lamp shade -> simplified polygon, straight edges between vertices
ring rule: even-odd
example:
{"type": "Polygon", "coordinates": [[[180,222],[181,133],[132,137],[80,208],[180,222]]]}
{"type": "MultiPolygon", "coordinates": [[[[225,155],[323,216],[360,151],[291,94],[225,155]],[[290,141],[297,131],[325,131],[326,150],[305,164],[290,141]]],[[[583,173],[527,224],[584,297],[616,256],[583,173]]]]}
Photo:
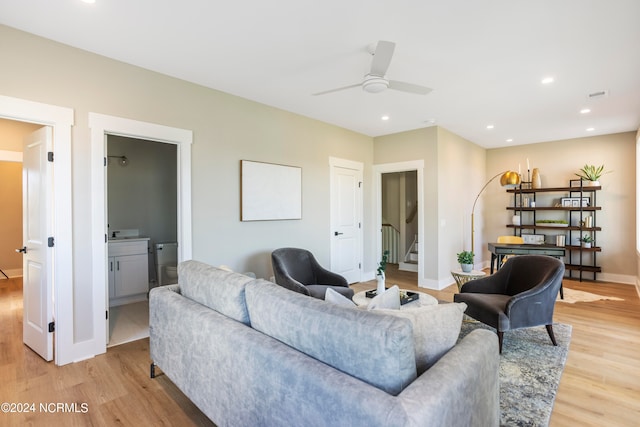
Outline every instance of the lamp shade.
{"type": "Polygon", "coordinates": [[[501,186],[508,188],[513,188],[517,186],[521,183],[521,180],[519,174],[515,172],[511,171],[507,171],[502,175],[500,180],[501,186]]]}

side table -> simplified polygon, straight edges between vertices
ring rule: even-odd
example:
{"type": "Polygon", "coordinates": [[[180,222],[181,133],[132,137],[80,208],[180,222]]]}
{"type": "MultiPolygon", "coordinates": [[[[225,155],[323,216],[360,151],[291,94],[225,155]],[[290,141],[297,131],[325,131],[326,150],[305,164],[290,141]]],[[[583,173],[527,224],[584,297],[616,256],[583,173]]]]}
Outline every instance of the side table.
{"type": "Polygon", "coordinates": [[[451,271],[451,274],[455,280],[459,291],[465,283],[469,282],[468,281],[480,278],[486,276],[485,271],[473,270],[470,272],[462,272],[460,269],[455,271],[451,271]]]}

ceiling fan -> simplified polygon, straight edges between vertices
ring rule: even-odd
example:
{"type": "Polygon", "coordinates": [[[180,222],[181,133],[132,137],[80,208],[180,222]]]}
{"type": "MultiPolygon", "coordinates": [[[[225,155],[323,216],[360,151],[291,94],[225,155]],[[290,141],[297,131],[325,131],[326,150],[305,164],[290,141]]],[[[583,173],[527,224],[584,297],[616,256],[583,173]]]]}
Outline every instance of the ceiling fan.
{"type": "Polygon", "coordinates": [[[372,52],[373,58],[369,73],[365,75],[363,81],[360,83],[312,94],[315,96],[326,94],[353,88],[361,86],[364,91],[371,93],[378,93],[383,91],[389,89],[416,94],[425,95],[429,93],[432,89],[424,86],[385,78],[386,73],[392,59],[396,43],[387,41],[379,40],[376,47],[372,52]]]}

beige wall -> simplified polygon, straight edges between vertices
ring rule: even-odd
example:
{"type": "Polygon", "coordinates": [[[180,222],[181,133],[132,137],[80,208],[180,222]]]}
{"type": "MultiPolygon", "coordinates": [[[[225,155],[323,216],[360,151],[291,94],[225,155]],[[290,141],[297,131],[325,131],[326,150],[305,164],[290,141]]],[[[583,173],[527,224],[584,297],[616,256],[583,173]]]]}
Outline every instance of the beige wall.
{"type": "MultiPolygon", "coordinates": [[[[330,261],[329,198],[329,156],[363,162],[366,182],[370,179],[373,151],[372,138],[294,114],[105,58],[5,27],[0,25],[0,54],[4,58],[0,71],[0,94],[73,108],[76,122],[73,132],[74,275],[78,283],[91,282],[90,243],[85,236],[90,236],[90,149],[88,114],[94,112],[193,130],[192,167],[193,257],[215,265],[226,264],[235,269],[255,271],[260,278],[271,276],[270,250],[283,246],[298,246],[308,248],[316,254],[322,264],[328,265],[330,261]],[[298,221],[240,222],[239,205],[239,165],[241,158],[303,167],[303,219],[298,221]]],[[[372,221],[366,216],[364,221],[365,249],[364,269],[371,272],[375,267],[372,252],[372,221]]],[[[367,193],[365,197],[365,213],[370,211],[371,199],[367,193]]]]}
{"type": "Polygon", "coordinates": [[[22,274],[22,255],[14,250],[23,246],[22,225],[22,165],[21,161],[23,140],[25,136],[42,126],[8,120],[0,119],[0,200],[2,204],[0,211],[0,267],[8,276],[18,276],[22,274]]]}
{"type": "Polygon", "coordinates": [[[15,249],[23,246],[22,229],[22,164],[17,162],[0,161],[0,201],[2,201],[2,209],[0,209],[0,267],[7,275],[14,276],[16,272],[20,272],[22,268],[22,255],[15,252],[15,249]]]}
{"type": "MultiPolygon", "coordinates": [[[[603,208],[597,214],[597,223],[603,230],[597,234],[597,241],[602,250],[597,259],[602,268],[602,273],[598,279],[629,283],[635,283],[636,270],[635,249],[636,224],[635,217],[636,201],[635,166],[635,132],[615,134],[541,143],[507,148],[487,150],[487,176],[508,169],[517,170],[519,163],[526,177],[526,159],[529,158],[531,168],[539,168],[543,187],[561,187],[569,185],[569,180],[576,178],[574,174],[585,164],[604,165],[611,173],[603,175],[600,181],[603,190],[597,193],[597,204],[603,208]]],[[[485,199],[486,213],[482,259],[489,260],[489,254],[486,250],[486,242],[501,234],[512,234],[512,230],[505,227],[511,220],[512,212],[506,210],[510,199],[506,192],[498,184],[488,188],[485,199]]]]}
{"type": "MultiPolygon", "coordinates": [[[[471,207],[475,196],[480,190],[485,179],[485,154],[486,150],[440,127],[431,127],[374,138],[374,163],[378,164],[424,160],[424,216],[421,220],[424,225],[424,235],[425,258],[424,278],[428,287],[441,288],[453,283],[450,271],[458,268],[456,253],[470,248],[470,221],[471,207]]],[[[476,230],[476,246],[481,241],[476,230]]],[[[482,215],[477,221],[482,225],[482,215]]]]}

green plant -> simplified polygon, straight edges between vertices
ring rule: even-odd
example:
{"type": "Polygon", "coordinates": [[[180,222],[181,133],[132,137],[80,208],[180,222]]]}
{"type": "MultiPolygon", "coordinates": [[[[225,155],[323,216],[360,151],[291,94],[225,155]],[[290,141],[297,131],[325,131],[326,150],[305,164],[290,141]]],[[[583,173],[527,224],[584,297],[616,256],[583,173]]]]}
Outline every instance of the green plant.
{"type": "Polygon", "coordinates": [[[377,269],[377,273],[378,275],[382,275],[386,269],[386,266],[388,258],[389,251],[385,250],[383,253],[382,258],[379,264],[377,269]]]}
{"type": "Polygon", "coordinates": [[[585,243],[592,243],[594,240],[591,235],[586,234],[582,236],[581,241],[585,243]]]}
{"type": "Polygon", "coordinates": [[[594,165],[589,165],[585,164],[580,170],[580,173],[576,173],[575,175],[585,180],[592,181],[598,181],[602,174],[611,172],[610,171],[604,172],[604,164],[597,167],[594,165]]]}
{"type": "Polygon", "coordinates": [[[460,264],[473,264],[474,257],[474,253],[471,251],[463,251],[457,254],[457,259],[460,264]]]}

